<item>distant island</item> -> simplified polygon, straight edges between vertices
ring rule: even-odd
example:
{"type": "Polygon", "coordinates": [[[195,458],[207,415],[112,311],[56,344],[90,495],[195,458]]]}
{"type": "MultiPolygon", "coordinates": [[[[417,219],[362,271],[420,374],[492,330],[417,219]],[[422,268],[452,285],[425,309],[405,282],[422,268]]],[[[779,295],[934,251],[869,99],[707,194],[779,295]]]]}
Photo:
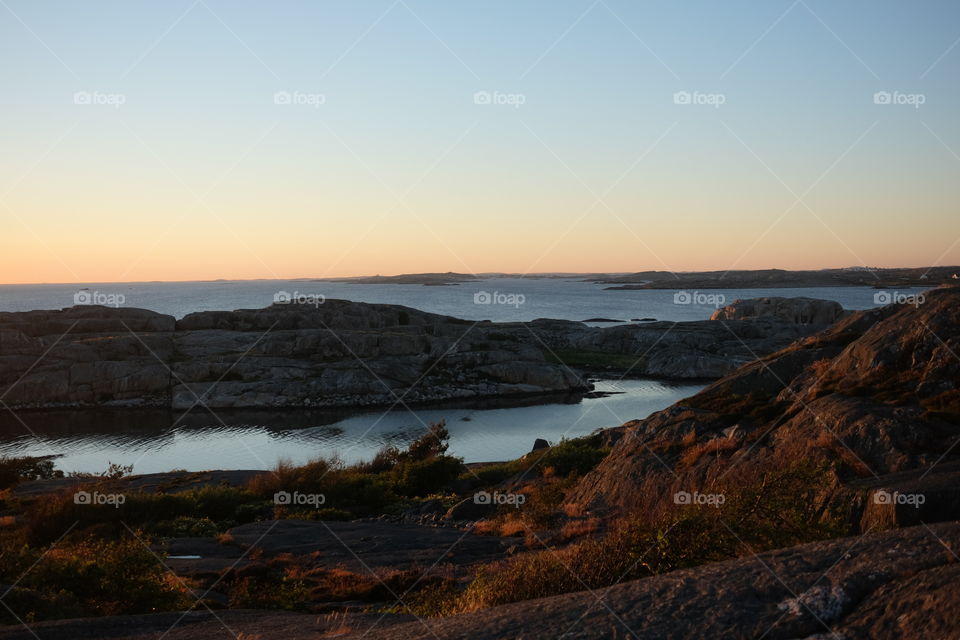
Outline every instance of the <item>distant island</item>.
{"type": "Polygon", "coordinates": [[[796,288],[801,287],[867,286],[877,288],[906,287],[920,286],[928,287],[951,282],[956,283],[960,277],[960,267],[956,266],[939,267],[883,268],[853,267],[849,268],[793,271],[777,269],[687,272],[652,271],[640,272],[632,274],[590,278],[593,283],[614,285],[605,288],[612,290],[665,289],[796,288]]]}
{"type": "Polygon", "coordinates": [[[773,269],[677,272],[665,271],[644,271],[632,273],[545,273],[529,274],[501,272],[472,274],[454,272],[364,276],[316,280],[358,284],[385,284],[439,286],[449,286],[480,281],[493,278],[570,279],[608,285],[607,290],[674,289],[800,288],[805,287],[861,286],[879,288],[902,287],[930,287],[946,283],[956,283],[960,278],[960,266],[923,266],[896,268],[850,267],[813,270],[793,270],[773,269]]]}

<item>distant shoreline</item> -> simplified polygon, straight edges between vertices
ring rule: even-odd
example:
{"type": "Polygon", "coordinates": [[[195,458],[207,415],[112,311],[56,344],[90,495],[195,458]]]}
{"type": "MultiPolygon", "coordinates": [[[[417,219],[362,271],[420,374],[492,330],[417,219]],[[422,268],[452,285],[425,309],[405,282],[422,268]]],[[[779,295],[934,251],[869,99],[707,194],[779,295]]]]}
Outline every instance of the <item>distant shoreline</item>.
{"type": "MultiPolygon", "coordinates": [[[[192,280],[155,280],[112,282],[107,281],[67,282],[0,283],[10,287],[89,285],[198,283],[277,282],[335,282],[355,284],[442,285],[470,283],[496,278],[547,279],[568,279],[614,285],[629,285],[633,289],[671,289],[694,282],[710,282],[710,288],[785,288],[796,287],[905,285],[912,282],[914,286],[932,286],[952,279],[953,274],[960,278],[960,265],[946,266],[895,267],[885,268],[854,267],[813,270],[757,269],[749,270],[699,271],[579,272],[510,273],[504,272],[462,273],[453,272],[331,277],[255,278],[204,278],[192,280]]],[[[626,286],[609,287],[609,289],[626,289],[626,286]]]]}

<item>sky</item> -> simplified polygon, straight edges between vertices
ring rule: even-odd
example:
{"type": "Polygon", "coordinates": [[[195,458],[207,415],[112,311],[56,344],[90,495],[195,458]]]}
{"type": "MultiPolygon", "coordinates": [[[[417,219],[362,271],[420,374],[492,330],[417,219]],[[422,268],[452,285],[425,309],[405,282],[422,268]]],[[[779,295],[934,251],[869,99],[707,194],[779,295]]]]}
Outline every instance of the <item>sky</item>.
{"type": "Polygon", "coordinates": [[[756,0],[752,2],[603,0],[327,0],[259,2],[215,0],[114,1],[0,0],[0,283],[25,283],[326,277],[424,272],[514,273],[960,265],[960,3],[954,1],[756,0]]]}

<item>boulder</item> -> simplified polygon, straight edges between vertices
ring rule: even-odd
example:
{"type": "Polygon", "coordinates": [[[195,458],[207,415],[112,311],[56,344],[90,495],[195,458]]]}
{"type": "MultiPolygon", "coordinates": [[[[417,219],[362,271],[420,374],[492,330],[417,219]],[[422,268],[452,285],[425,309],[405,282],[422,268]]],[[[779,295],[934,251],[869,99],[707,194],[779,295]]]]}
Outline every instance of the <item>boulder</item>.
{"type": "Polygon", "coordinates": [[[830,325],[843,317],[845,312],[840,304],[833,301],[801,297],[763,297],[748,299],[739,299],[713,313],[710,320],[752,320],[760,318],[774,318],[801,325],[814,325],[822,327],[830,325]]]}

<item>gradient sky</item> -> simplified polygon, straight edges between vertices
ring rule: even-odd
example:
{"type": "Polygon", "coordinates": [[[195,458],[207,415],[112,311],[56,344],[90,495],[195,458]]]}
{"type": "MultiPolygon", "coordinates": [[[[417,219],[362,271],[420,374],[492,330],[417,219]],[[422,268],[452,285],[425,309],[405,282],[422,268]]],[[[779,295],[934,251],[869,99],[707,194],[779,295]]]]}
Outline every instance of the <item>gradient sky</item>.
{"type": "Polygon", "coordinates": [[[0,0],[0,221],[0,282],[70,282],[315,277],[434,271],[486,272],[613,271],[960,264],[960,88],[960,2],[947,1],[699,1],[365,0],[250,2],[187,0],[124,2],[0,0]],[[324,97],[323,105],[274,104],[277,91],[324,97]],[[722,96],[723,105],[675,104],[675,92],[722,96]],[[877,91],[922,96],[923,104],[874,104],[877,91]],[[478,90],[513,96],[524,104],[475,104],[478,90]],[[122,99],[124,104],[74,104],[76,92],[89,92],[94,102],[122,99]]]}

